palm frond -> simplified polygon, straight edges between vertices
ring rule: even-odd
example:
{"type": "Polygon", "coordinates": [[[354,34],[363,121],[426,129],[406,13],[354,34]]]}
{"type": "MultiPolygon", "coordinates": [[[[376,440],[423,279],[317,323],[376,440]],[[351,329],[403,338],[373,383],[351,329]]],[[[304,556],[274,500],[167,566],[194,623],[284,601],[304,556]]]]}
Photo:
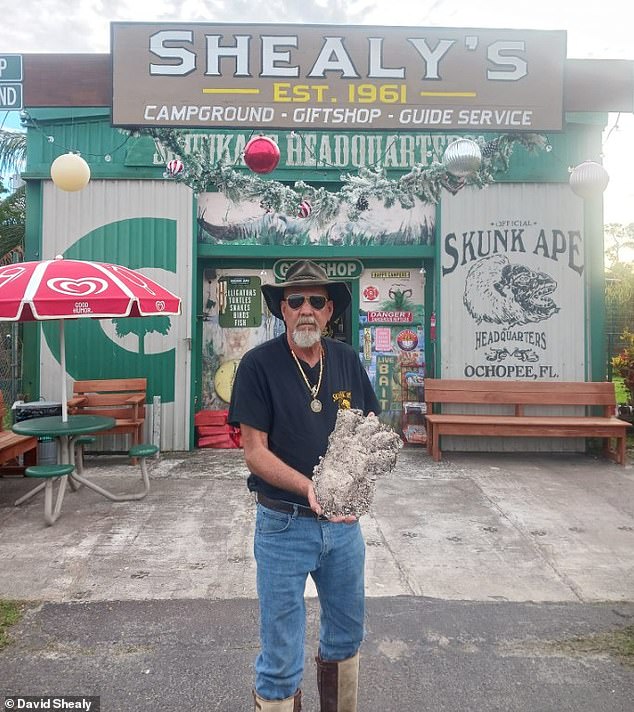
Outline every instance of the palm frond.
{"type": "Polygon", "coordinates": [[[0,129],[0,171],[10,173],[15,172],[19,172],[26,160],[26,133],[7,129],[0,129]]]}
{"type": "Polygon", "coordinates": [[[13,253],[22,254],[25,234],[25,187],[23,186],[0,202],[0,262],[4,263],[13,261],[13,253]]]}

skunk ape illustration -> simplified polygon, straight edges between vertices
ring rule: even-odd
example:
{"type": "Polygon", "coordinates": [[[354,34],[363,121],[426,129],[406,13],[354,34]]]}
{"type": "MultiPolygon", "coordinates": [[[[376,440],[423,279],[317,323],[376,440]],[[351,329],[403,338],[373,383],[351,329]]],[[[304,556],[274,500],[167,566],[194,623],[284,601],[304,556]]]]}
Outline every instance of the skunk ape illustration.
{"type": "Polygon", "coordinates": [[[466,277],[463,301],[468,312],[479,324],[483,321],[510,326],[538,322],[549,318],[560,310],[551,297],[557,286],[556,280],[544,273],[535,271],[524,265],[510,264],[506,255],[495,255],[480,260],[471,267],[466,277]]]}

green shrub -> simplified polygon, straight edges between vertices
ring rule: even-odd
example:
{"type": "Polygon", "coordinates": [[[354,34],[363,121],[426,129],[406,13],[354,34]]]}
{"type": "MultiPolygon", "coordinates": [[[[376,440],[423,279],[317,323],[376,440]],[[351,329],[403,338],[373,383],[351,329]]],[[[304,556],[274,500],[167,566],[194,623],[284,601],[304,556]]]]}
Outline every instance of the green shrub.
{"type": "Polygon", "coordinates": [[[616,356],[612,360],[612,366],[615,374],[623,378],[623,383],[628,395],[628,402],[634,405],[634,333],[625,328],[621,338],[625,344],[625,348],[616,356]]]}

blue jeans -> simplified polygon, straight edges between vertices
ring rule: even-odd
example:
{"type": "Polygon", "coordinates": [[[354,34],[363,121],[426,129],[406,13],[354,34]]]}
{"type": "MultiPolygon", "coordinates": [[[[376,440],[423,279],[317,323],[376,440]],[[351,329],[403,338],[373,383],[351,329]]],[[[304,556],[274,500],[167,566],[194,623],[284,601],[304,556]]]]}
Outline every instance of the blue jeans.
{"type": "Polygon", "coordinates": [[[365,547],[359,523],[349,524],[337,523],[275,511],[257,504],[254,550],[257,567],[257,587],[260,609],[260,634],[261,650],[256,660],[256,693],[264,699],[277,700],[292,696],[300,686],[304,667],[305,612],[304,592],[307,575],[311,575],[316,585],[321,609],[319,654],[322,659],[332,661],[343,660],[356,654],[364,637],[364,569],[365,547]]]}

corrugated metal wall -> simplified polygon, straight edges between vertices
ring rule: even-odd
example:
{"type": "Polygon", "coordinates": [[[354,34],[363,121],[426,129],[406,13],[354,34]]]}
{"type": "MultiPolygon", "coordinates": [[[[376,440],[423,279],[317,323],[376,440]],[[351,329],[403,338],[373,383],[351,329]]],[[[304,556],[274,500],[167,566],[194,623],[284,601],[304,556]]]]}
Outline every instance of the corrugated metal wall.
{"type": "MultiPolygon", "coordinates": [[[[183,311],[180,317],[170,317],[167,333],[156,331],[143,335],[117,333],[117,324],[110,320],[82,319],[67,323],[67,387],[69,394],[72,380],[83,378],[149,377],[149,402],[154,394],[161,395],[161,448],[165,450],[185,450],[189,449],[191,364],[192,242],[194,238],[192,191],[185,186],[165,181],[107,181],[93,180],[79,193],[68,193],[58,190],[49,180],[43,183],[42,258],[49,259],[61,253],[69,257],[117,263],[139,270],[178,294],[183,299],[183,311]]],[[[58,331],[55,323],[45,325],[41,351],[41,371],[40,394],[56,400],[59,394],[58,331]]],[[[104,448],[127,449],[127,440],[119,436],[103,443],[104,448]]],[[[151,404],[146,415],[146,440],[151,440],[153,414],[151,404]]]]}
{"type": "MultiPolygon", "coordinates": [[[[441,298],[441,377],[498,380],[583,381],[589,371],[586,349],[586,284],[583,201],[574,195],[567,184],[523,184],[494,184],[483,191],[466,189],[453,198],[443,199],[441,215],[439,275],[441,298]]],[[[519,450],[556,451],[583,448],[583,440],[544,438],[454,438],[446,437],[443,449],[508,451],[519,450]]],[[[513,408],[477,406],[445,406],[445,412],[513,412],[513,408]]],[[[527,408],[526,414],[562,414],[563,409],[527,408]]]]}

